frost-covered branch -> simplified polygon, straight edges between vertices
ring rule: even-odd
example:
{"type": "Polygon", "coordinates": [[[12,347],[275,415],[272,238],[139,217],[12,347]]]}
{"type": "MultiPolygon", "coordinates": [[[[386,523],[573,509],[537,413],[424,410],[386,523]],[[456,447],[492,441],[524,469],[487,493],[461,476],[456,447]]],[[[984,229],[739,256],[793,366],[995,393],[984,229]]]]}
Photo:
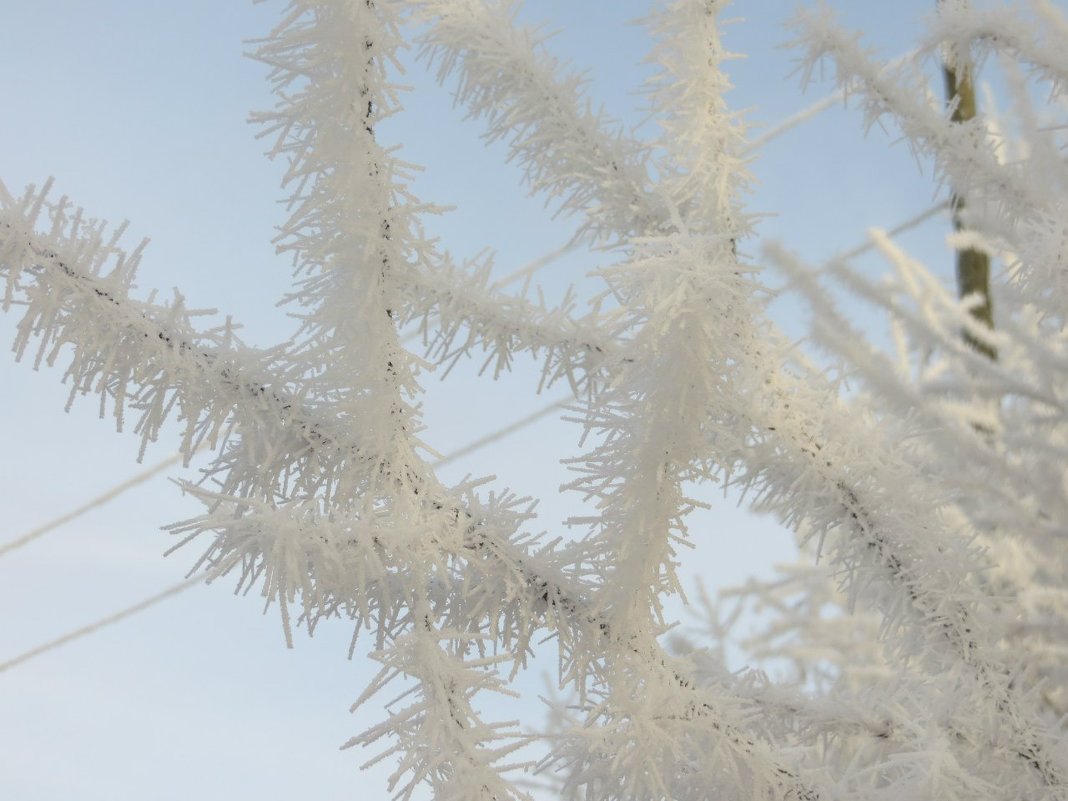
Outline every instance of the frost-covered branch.
{"type": "Polygon", "coordinates": [[[488,263],[480,270],[471,270],[443,259],[434,269],[423,270],[409,279],[412,288],[426,295],[419,307],[412,306],[411,321],[418,322],[429,359],[450,369],[462,356],[484,353],[483,371],[491,368],[494,379],[509,370],[517,356],[526,351],[543,363],[539,391],[564,378],[575,392],[590,379],[600,379],[618,356],[618,347],[602,330],[600,316],[593,312],[582,317],[576,316],[577,300],[570,291],[553,307],[534,304],[519,297],[492,288],[488,263]]]}
{"type": "Polygon", "coordinates": [[[913,150],[935,157],[941,175],[966,201],[966,205],[986,206],[972,200],[974,193],[981,193],[1000,215],[1012,219],[1025,218],[1041,205],[1041,199],[1020,171],[1002,169],[992,144],[985,138],[980,119],[968,124],[956,124],[947,119],[933,100],[922,76],[912,64],[903,64],[892,70],[876,63],[855,37],[837,27],[829,12],[805,12],[799,15],[798,24],[806,54],[801,70],[805,82],[823,59],[831,60],[836,70],[838,83],[851,95],[862,99],[868,128],[885,115],[896,120],[913,150]]]}
{"type": "Polygon", "coordinates": [[[528,801],[531,797],[501,779],[503,773],[525,767],[525,763],[497,764],[524,745],[525,738],[514,729],[515,723],[485,724],[471,702],[480,691],[514,696],[492,669],[509,657],[466,658],[466,652],[477,645],[468,637],[417,626],[387,647],[371,655],[384,666],[353,708],[395,683],[400,676],[415,677],[419,684],[405,692],[392,706],[411,694],[416,699],[401,709],[391,709],[391,717],[350,740],[345,747],[372,745],[386,737],[397,741],[364,766],[397,753],[401,763],[389,779],[391,792],[405,779],[396,797],[408,799],[423,782],[430,785],[436,799],[502,801],[507,798],[528,801]]]}
{"type": "MultiPolygon", "coordinates": [[[[110,402],[117,426],[123,428],[129,409],[140,413],[134,429],[142,438],[141,454],[156,439],[168,415],[177,408],[185,424],[181,450],[187,457],[204,442],[213,443],[230,432],[235,425],[252,428],[265,423],[271,425],[274,442],[297,457],[336,432],[309,418],[298,397],[269,380],[272,354],[256,354],[240,345],[230,325],[204,332],[196,331],[180,294],[170,307],[134,300],[128,295],[143,246],[128,255],[116,245],[123,229],[108,234],[102,224],[87,219],[64,200],[49,206],[46,186],[40,192],[29,191],[17,202],[5,191],[0,197],[0,266],[6,280],[5,308],[24,306],[15,347],[17,357],[25,354],[34,338],[39,342],[33,354],[35,366],[57,362],[67,347],[72,353],[64,376],[71,381],[70,403],[82,394],[99,393],[102,416],[110,402]],[[47,232],[38,231],[42,216],[46,216],[47,232]]],[[[293,467],[272,469],[269,461],[255,480],[271,486],[293,467]]]]}
{"type": "MultiPolygon", "coordinates": [[[[178,418],[184,453],[222,443],[199,483],[184,485],[204,511],[169,527],[178,544],[203,543],[195,570],[232,579],[279,609],[286,637],[335,617],[350,620],[383,668],[357,703],[405,683],[384,720],[351,740],[397,760],[390,787],[405,799],[427,783],[438,798],[524,799],[511,768],[553,770],[563,796],[597,800],[974,798],[1057,799],[1066,797],[1065,726],[1054,716],[1068,704],[1063,638],[1068,612],[1062,549],[1068,506],[1068,367],[1063,298],[1068,175],[1060,132],[1031,103],[1020,68],[1008,62],[1018,127],[950,118],[912,65],[882,66],[819,11],[804,17],[807,66],[829,57],[838,65],[845,93],[863,98],[871,121],[888,113],[966,203],[951,247],[983,253],[999,266],[997,331],[974,319],[974,297],[959,299],[884,234],[872,239],[895,273],[879,283],[834,262],[817,276],[784,248],[766,250],[816,312],[812,341],[836,360],[828,370],[766,319],[764,277],[746,257],[745,144],[741,120],[725,105],[727,52],[719,39],[720,1],[669,0],[653,14],[648,110],[661,132],[649,143],[616,133],[585,101],[581,80],[559,64],[507,0],[294,0],[255,56],[270,67],[276,107],[255,117],[285,167],[288,213],[275,245],[293,257],[296,284],[286,300],[300,322],[292,342],[264,352],[243,347],[228,324],[200,332],[180,296],[168,306],[130,297],[140,247],[128,255],[103,225],[35,190],[16,201],[0,188],[0,257],[5,309],[24,306],[15,349],[47,364],[65,361],[73,395],[96,393],[122,426],[132,410],[143,449],[178,418]],[[603,245],[602,292],[582,316],[574,293],[553,308],[501,292],[483,258],[458,265],[425,234],[421,217],[438,209],[413,197],[412,171],[378,135],[401,106],[394,73],[407,24],[416,26],[428,60],[458,84],[457,97],[524,168],[529,186],[559,212],[578,216],[582,241],[603,245]],[[530,533],[535,502],[476,478],[446,487],[435,475],[421,440],[419,381],[428,364],[402,346],[400,328],[418,328],[435,366],[481,351],[494,378],[524,352],[542,360],[542,385],[566,379],[575,392],[585,451],[569,459],[588,534],[549,540],[530,533]],[[666,597],[681,593],[678,567],[704,487],[729,485],[797,531],[807,563],[773,582],[750,581],[735,596],[767,610],[767,622],[742,644],[755,659],[785,660],[798,684],[775,684],[760,673],[733,674],[722,662],[728,626],[715,621],[712,648],[665,648],[666,597]],[[575,695],[536,756],[514,722],[495,723],[486,699],[504,692],[546,636],[555,640],[560,686],[575,695]],[[893,339],[886,349],[836,298],[841,289],[887,313],[893,339]],[[988,360],[960,338],[961,331],[999,356],[988,360]]],[[[1041,80],[1059,87],[1058,18],[1036,0],[1047,38],[1022,22],[974,13],[946,2],[925,47],[987,48],[1041,69],[1041,80]]]]}
{"type": "Polygon", "coordinates": [[[1023,62],[1051,83],[1054,93],[1063,94],[1068,88],[1068,56],[1059,37],[1068,31],[1068,25],[1063,12],[1050,3],[1031,0],[1027,4],[1016,3],[990,8],[973,8],[965,4],[944,0],[939,6],[937,18],[931,28],[928,41],[931,48],[948,46],[962,53],[967,53],[977,46],[979,59],[993,52],[1009,54],[1023,62]]]}
{"type": "Polygon", "coordinates": [[[659,226],[667,211],[663,204],[650,211],[648,202],[634,202],[653,190],[647,172],[648,152],[631,138],[605,131],[607,121],[582,100],[582,77],[565,69],[541,44],[536,31],[515,25],[516,0],[411,0],[415,22],[430,25],[420,40],[425,57],[437,66],[440,80],[454,75],[458,82],[456,101],[467,106],[471,117],[485,120],[487,140],[507,139],[513,158],[523,167],[532,193],[542,195],[562,212],[583,215],[583,230],[598,239],[613,241],[629,233],[646,233],[659,226]]]}

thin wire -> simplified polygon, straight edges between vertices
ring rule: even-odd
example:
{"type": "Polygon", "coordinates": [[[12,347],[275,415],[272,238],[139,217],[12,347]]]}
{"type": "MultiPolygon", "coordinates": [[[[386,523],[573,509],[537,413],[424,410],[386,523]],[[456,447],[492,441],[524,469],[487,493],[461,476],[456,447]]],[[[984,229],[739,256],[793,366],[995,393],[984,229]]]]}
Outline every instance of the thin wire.
{"type": "Polygon", "coordinates": [[[126,481],[113,487],[85,504],[30,531],[0,546],[0,557],[31,542],[49,532],[81,516],[90,511],[107,503],[128,490],[144,482],[170,467],[180,462],[183,458],[181,454],[176,454],[136,474],[126,481]]]}
{"type": "Polygon", "coordinates": [[[470,443],[452,452],[433,463],[432,467],[440,467],[480,449],[529,425],[557,410],[562,409],[570,401],[570,397],[556,400],[534,412],[470,443]]]}
{"type": "MultiPolygon", "coordinates": [[[[784,119],[761,135],[749,141],[742,150],[742,156],[750,153],[839,103],[844,103],[849,93],[848,86],[838,89],[796,113],[784,119]]],[[[888,62],[884,69],[891,69],[902,65],[915,58],[921,51],[913,49],[888,62]]]]}
{"type": "Polygon", "coordinates": [[[844,101],[846,97],[846,91],[839,89],[796,113],[788,117],[759,136],[747,142],[742,151],[742,155],[747,155],[792,129],[811,119],[830,108],[844,101]]]}
{"type": "Polygon", "coordinates": [[[87,625],[69,632],[53,640],[33,648],[0,664],[0,673],[64,645],[72,641],[89,635],[132,616],[176,595],[203,581],[200,576],[178,583],[159,593],[87,625]]]}
{"type": "MultiPolygon", "coordinates": [[[[895,237],[919,225],[950,207],[951,200],[944,200],[891,228],[886,232],[889,237],[895,237]]],[[[837,256],[835,261],[846,261],[854,259],[875,247],[875,241],[870,236],[865,242],[837,256]]]]}
{"type": "MultiPolygon", "coordinates": [[[[886,232],[889,237],[894,238],[936,216],[950,207],[951,200],[943,200],[893,227],[886,232]]],[[[875,241],[869,236],[864,242],[830,259],[827,264],[844,263],[860,256],[876,247],[875,241]]],[[[784,295],[794,287],[794,282],[792,278],[787,282],[768,293],[768,297],[775,298],[784,295]]]]}
{"type": "Polygon", "coordinates": [[[570,240],[559,248],[544,255],[507,275],[490,285],[490,291],[501,289],[520,279],[530,275],[570,252],[578,247],[578,241],[570,240]]]}

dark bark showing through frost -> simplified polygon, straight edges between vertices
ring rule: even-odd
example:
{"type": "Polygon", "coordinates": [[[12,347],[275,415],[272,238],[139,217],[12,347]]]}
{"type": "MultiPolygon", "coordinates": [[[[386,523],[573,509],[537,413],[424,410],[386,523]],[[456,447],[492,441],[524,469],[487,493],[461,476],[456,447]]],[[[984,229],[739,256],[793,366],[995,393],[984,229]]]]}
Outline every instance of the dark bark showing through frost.
{"type": "MultiPolygon", "coordinates": [[[[973,248],[956,249],[956,275],[959,298],[964,298],[977,295],[982,299],[971,310],[971,316],[990,329],[994,329],[993,310],[990,287],[990,260],[987,254],[973,248]]],[[[951,121],[960,124],[973,120],[978,113],[974,88],[972,64],[966,53],[947,52],[943,67],[946,101],[951,110],[951,121]]],[[[966,331],[961,334],[967,344],[992,360],[997,360],[997,351],[992,345],[981,341],[966,331]]],[[[954,191],[951,202],[954,228],[958,232],[965,229],[962,214],[964,207],[964,199],[954,191]]]]}

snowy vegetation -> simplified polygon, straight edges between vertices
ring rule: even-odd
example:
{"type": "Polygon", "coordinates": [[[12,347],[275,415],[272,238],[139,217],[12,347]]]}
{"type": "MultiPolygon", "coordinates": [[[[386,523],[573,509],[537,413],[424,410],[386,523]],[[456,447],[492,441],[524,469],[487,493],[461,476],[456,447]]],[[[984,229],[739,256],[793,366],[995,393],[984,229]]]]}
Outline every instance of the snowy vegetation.
{"type": "Polygon", "coordinates": [[[296,335],[270,351],[245,347],[229,324],[203,329],[179,296],[166,304],[129,294],[142,251],[43,186],[16,196],[0,185],[0,272],[5,282],[3,309],[22,313],[14,350],[35,364],[63,363],[72,401],[87,393],[149,445],[170,417],[182,425],[181,451],[213,450],[202,481],[184,488],[203,503],[203,514],[169,527],[181,547],[201,549],[197,570],[255,588],[280,609],[285,633],[335,616],[350,620],[381,672],[359,701],[395,698],[381,724],[352,738],[397,759],[392,789],[404,796],[426,782],[438,799],[509,799],[534,793],[578,799],[1068,799],[1068,419],[1068,176],[1062,127],[1068,78],[1068,21],[1046,0],[992,7],[944,1],[913,55],[881,65],[824,11],[802,13],[796,27],[805,70],[831,64],[850,102],[904,135],[958,199],[954,247],[993,259],[995,326],[975,315],[984,298],[957,292],[879,231],[871,236],[890,268],[881,282],[855,274],[844,261],[813,269],[782,246],[754,244],[745,207],[747,134],[726,103],[718,1],[664,0],[647,24],[657,43],[648,102],[660,134],[644,142],[607,128],[586,102],[581,83],[518,24],[508,0],[294,0],[255,56],[270,66],[277,107],[256,119],[287,168],[288,210],[277,244],[294,258],[296,335]],[[480,261],[456,264],[424,233],[422,220],[437,210],[407,189],[411,169],[376,129],[400,108],[392,65],[410,35],[491,139],[504,139],[534,193],[581,223],[577,236],[606,254],[599,293],[583,311],[571,296],[555,307],[495,287],[480,261]],[[590,505],[575,531],[533,519],[529,500],[479,481],[443,486],[420,439],[419,374],[470,353],[503,372],[524,353],[541,360],[545,385],[566,382],[587,435],[569,487],[590,505]],[[728,482],[797,532],[803,560],[781,575],[704,604],[709,639],[668,633],[663,603],[681,590],[678,572],[695,487],[728,482]],[[557,650],[561,698],[538,745],[518,724],[494,720],[492,695],[504,692],[546,636],[557,650]],[[1011,113],[956,120],[928,75],[943,60],[996,67],[1011,91],[1011,113]],[[813,309],[812,352],[780,333],[765,314],[766,274],[775,269],[813,309]],[[723,652],[733,608],[764,608],[763,628],[743,641],[751,663],[787,665],[786,681],[726,670],[723,652]],[[894,333],[886,349],[849,315],[855,298],[884,310],[894,333]],[[426,352],[405,349],[401,332],[423,330],[426,352]]]}

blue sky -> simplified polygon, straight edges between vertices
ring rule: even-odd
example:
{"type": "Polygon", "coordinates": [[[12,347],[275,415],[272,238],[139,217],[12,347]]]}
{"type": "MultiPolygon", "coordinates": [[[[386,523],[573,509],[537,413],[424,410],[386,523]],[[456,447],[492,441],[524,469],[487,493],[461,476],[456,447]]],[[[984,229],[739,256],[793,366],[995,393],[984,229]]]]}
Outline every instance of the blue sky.
{"type": "MultiPolygon", "coordinates": [[[[69,0],[1,1],[0,66],[8,78],[0,84],[0,178],[13,191],[55,175],[57,191],[101,218],[130,221],[129,244],[151,237],[138,284],[144,289],[179,287],[193,307],[213,307],[245,324],[247,341],[264,346],[287,336],[291,324],[274,304],[289,283],[288,264],[274,255],[270,240],[281,216],[278,166],[267,162],[246,116],[271,104],[261,66],[242,56],[244,40],[267,32],[281,6],[276,2],[69,0]]],[[[337,751],[338,745],[377,719],[375,704],[354,717],[345,712],[372,672],[362,660],[346,662],[349,627],[335,624],[286,651],[275,611],[263,616],[256,598],[233,599],[224,583],[194,589],[136,617],[0,675],[0,796],[25,801],[60,799],[349,797],[386,798],[382,770],[362,776],[356,766],[370,755],[337,751]]],[[[194,553],[160,558],[170,543],[158,527],[196,512],[163,477],[0,560],[0,661],[156,592],[181,578],[194,553]]],[[[892,226],[935,200],[929,166],[917,163],[892,130],[864,132],[859,113],[837,107],[768,146],[751,165],[757,180],[748,209],[762,216],[757,234],[780,239],[816,261],[855,245],[870,225],[892,226]]],[[[427,168],[414,187],[420,198],[458,207],[433,225],[447,247],[462,258],[490,246],[503,273],[563,244],[571,224],[550,219],[540,199],[526,198],[500,147],[486,149],[443,90],[412,64],[407,112],[381,134],[405,145],[402,156],[427,168]]],[[[137,437],[117,434],[88,399],[63,414],[67,394],[58,369],[34,370],[7,357],[0,361],[2,542],[89,499],[137,471],[137,437]]],[[[646,0],[535,0],[523,14],[560,31],[549,46],[591,73],[590,95],[629,127],[639,122],[645,32],[627,23],[649,9],[646,0]]],[[[748,57],[731,63],[733,107],[744,110],[756,133],[826,94],[829,82],[800,91],[785,23],[797,5],[791,0],[754,0],[734,4],[725,44],[748,57]]],[[[546,403],[532,394],[536,374],[525,367],[495,385],[466,364],[446,384],[427,376],[426,440],[445,453],[546,403]]],[[[448,467],[445,479],[495,473],[503,484],[543,498],[541,526],[554,531],[569,507],[556,491],[566,477],[557,460],[576,452],[576,429],[550,418],[448,467]]],[[[789,538],[774,522],[749,515],[727,498],[699,520],[687,570],[717,588],[790,556],[789,538]]],[[[934,0],[836,1],[830,3],[888,59],[907,50],[934,0]]],[[[550,295],[600,263],[588,254],[561,259],[541,276],[550,295]]],[[[950,263],[938,221],[902,240],[919,253],[950,263]]],[[[0,340],[11,342],[15,316],[0,316],[0,340]]],[[[549,664],[538,667],[523,685],[536,691],[549,664]]],[[[780,323],[799,331],[794,309],[782,308],[780,323]]],[[[146,464],[170,455],[164,441],[146,456],[146,464]]]]}

